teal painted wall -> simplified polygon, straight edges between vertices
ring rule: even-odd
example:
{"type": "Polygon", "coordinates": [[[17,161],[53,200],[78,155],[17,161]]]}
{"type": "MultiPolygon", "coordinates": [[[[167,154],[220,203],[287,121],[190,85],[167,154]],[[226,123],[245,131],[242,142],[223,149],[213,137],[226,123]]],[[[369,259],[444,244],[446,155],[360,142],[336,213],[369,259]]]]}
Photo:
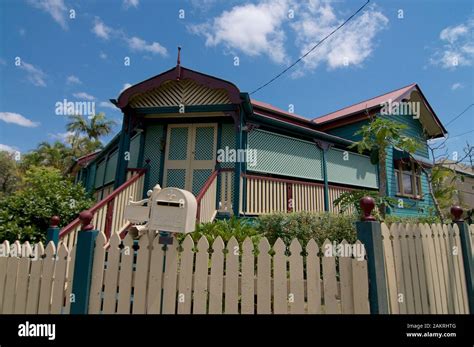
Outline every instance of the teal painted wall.
{"type": "MultiPolygon", "coordinates": [[[[389,213],[399,216],[412,216],[427,215],[435,208],[431,197],[429,194],[428,180],[425,174],[422,174],[421,179],[423,196],[423,200],[417,200],[405,198],[400,198],[396,197],[397,189],[393,161],[393,147],[387,148],[387,195],[403,201],[403,208],[396,207],[389,210],[389,213]]],[[[404,132],[405,135],[417,139],[421,146],[416,150],[416,154],[425,158],[429,158],[429,153],[427,144],[423,134],[423,128],[419,120],[409,115],[384,115],[383,117],[404,124],[408,127],[404,132]]],[[[354,133],[363,125],[368,122],[365,120],[360,122],[354,123],[327,131],[328,133],[355,141],[360,140],[361,136],[354,133]]]]}
{"type": "Polygon", "coordinates": [[[115,178],[115,174],[117,169],[118,159],[118,151],[117,149],[114,153],[110,154],[108,159],[107,162],[105,172],[104,185],[107,184],[114,182],[115,178]]]}
{"type": "Polygon", "coordinates": [[[98,163],[95,176],[95,183],[94,187],[97,188],[102,186],[105,172],[106,165],[106,161],[104,158],[104,160],[99,163],[98,163]]]}
{"type": "Polygon", "coordinates": [[[362,122],[358,122],[343,126],[339,127],[340,128],[333,129],[326,131],[327,133],[341,137],[347,139],[354,141],[359,141],[361,138],[361,136],[355,134],[363,125],[367,123],[367,121],[360,121],[362,122]]]}

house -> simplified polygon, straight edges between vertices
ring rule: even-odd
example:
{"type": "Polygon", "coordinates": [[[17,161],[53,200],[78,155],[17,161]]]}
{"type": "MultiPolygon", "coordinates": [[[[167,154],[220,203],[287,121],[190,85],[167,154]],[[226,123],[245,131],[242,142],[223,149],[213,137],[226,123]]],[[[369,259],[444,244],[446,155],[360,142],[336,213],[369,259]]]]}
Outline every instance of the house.
{"type": "Polygon", "coordinates": [[[454,171],[457,175],[457,179],[450,184],[454,184],[456,191],[453,203],[457,204],[465,208],[470,209],[474,209],[474,167],[455,161],[447,159],[442,159],[436,163],[447,169],[454,171]]]}
{"type": "Polygon", "coordinates": [[[413,101],[421,105],[416,116],[405,110],[405,115],[389,116],[408,125],[408,135],[419,138],[424,145],[416,154],[416,162],[394,148],[387,148],[388,195],[404,200],[404,204],[388,212],[400,215],[427,214],[432,205],[425,176],[417,166],[430,164],[426,145],[428,139],[444,136],[446,131],[416,84],[389,93],[312,120],[252,99],[231,82],[183,67],[179,63],[171,69],[130,87],[122,92],[116,100],[111,100],[123,113],[122,129],[98,155],[79,172],[82,181],[88,190],[94,192],[102,212],[97,218],[97,223],[109,223],[108,230],[124,228],[123,223],[110,222],[120,212],[130,195],[139,200],[155,185],[179,187],[190,191],[197,197],[199,221],[206,222],[226,213],[241,216],[256,216],[265,213],[299,211],[339,211],[333,202],[341,193],[359,189],[378,190],[378,167],[371,162],[368,154],[360,154],[350,147],[357,139],[354,133],[371,115],[383,113],[382,104],[388,102],[413,101]],[[129,189],[125,198],[118,197],[125,189],[129,189]],[[105,212],[106,205],[111,207],[105,212]]]}
{"type": "Polygon", "coordinates": [[[360,140],[360,136],[354,133],[369,121],[370,117],[378,116],[390,119],[399,123],[406,125],[405,135],[417,139],[420,145],[413,156],[398,150],[392,146],[386,148],[387,196],[396,198],[398,202],[396,206],[388,209],[388,213],[400,216],[410,216],[425,215],[433,211],[434,207],[432,198],[429,194],[428,178],[421,168],[430,169],[433,165],[429,156],[427,141],[445,136],[447,132],[417,84],[411,84],[404,87],[345,108],[313,120],[319,126],[319,130],[354,141],[360,140]]]}

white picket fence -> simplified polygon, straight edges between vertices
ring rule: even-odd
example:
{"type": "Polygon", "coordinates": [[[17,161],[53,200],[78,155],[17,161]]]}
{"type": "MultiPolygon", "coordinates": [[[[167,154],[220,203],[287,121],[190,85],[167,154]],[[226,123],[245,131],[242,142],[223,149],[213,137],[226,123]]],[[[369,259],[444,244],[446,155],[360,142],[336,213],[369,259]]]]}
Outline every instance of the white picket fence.
{"type": "MultiPolygon", "coordinates": [[[[195,246],[192,236],[187,236],[181,247],[175,242],[165,250],[154,235],[143,235],[138,242],[138,252],[133,252],[133,239],[127,235],[122,244],[118,235],[112,235],[107,250],[105,234],[100,233],[96,241],[92,282],[89,306],[89,313],[124,314],[132,313],[195,314],[241,314],[331,313],[369,313],[367,267],[366,259],[359,260],[348,257],[339,257],[339,266],[337,271],[335,256],[319,256],[319,246],[312,239],[306,247],[306,256],[301,255],[303,249],[295,238],[289,247],[290,255],[286,254],[286,245],[279,239],[272,247],[264,237],[257,246],[258,255],[254,255],[253,241],[247,238],[241,248],[235,238],[231,238],[227,244],[219,237],[212,243],[212,254],[209,253],[209,243],[203,236],[195,246]],[[268,254],[272,248],[274,255],[268,254]]],[[[330,243],[328,239],[323,247],[330,243]]]]}
{"type": "MultiPolygon", "coordinates": [[[[435,224],[392,224],[390,229],[382,222],[382,230],[390,313],[413,313],[438,314],[469,313],[466,281],[458,226],[435,224]]],[[[471,241],[474,231],[474,226],[470,225],[471,241]]]]}
{"type": "Polygon", "coordinates": [[[32,246],[27,242],[21,244],[17,241],[11,245],[6,241],[1,244],[3,254],[0,258],[0,313],[7,314],[52,314],[69,313],[71,301],[72,276],[74,265],[74,248],[71,253],[62,242],[56,251],[53,241],[49,243],[45,250],[42,242],[32,246]]]}

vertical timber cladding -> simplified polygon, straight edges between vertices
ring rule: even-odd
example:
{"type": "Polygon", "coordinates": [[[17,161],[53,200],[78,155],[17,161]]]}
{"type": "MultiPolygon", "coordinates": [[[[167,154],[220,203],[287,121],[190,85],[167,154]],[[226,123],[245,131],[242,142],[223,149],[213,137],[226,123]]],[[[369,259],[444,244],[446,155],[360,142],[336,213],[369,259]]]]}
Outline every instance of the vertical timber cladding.
{"type": "Polygon", "coordinates": [[[331,183],[336,183],[371,188],[378,188],[377,175],[377,170],[376,165],[371,164],[369,157],[355,153],[334,148],[331,148],[327,154],[327,165],[328,181],[331,183]]]}
{"type": "Polygon", "coordinates": [[[323,180],[322,157],[322,153],[315,143],[299,139],[262,130],[254,130],[248,133],[248,149],[256,152],[256,159],[254,163],[247,163],[247,171],[251,171],[272,174],[315,180],[323,180]]]}

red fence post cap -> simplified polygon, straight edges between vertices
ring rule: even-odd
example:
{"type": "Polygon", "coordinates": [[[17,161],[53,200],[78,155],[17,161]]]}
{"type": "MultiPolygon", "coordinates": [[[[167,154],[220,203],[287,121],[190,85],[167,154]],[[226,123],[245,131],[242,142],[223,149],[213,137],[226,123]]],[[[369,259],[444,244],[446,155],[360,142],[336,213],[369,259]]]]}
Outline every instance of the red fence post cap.
{"type": "Polygon", "coordinates": [[[60,223],[60,219],[59,216],[52,216],[50,220],[50,226],[51,228],[58,227],[59,223],[60,223]]]}
{"type": "Polygon", "coordinates": [[[87,210],[84,211],[83,211],[79,214],[79,218],[81,222],[82,228],[81,226],[81,230],[86,231],[93,230],[94,227],[93,226],[91,223],[91,222],[93,218],[93,214],[91,211],[87,210]]]}
{"type": "Polygon", "coordinates": [[[451,207],[450,211],[453,217],[453,222],[462,222],[464,221],[461,216],[462,216],[463,212],[463,210],[460,206],[456,205],[451,207]]]}
{"type": "Polygon", "coordinates": [[[368,196],[366,196],[360,199],[360,206],[363,212],[361,218],[362,221],[375,221],[376,219],[371,214],[372,211],[375,207],[375,201],[372,197],[368,196]]]}

